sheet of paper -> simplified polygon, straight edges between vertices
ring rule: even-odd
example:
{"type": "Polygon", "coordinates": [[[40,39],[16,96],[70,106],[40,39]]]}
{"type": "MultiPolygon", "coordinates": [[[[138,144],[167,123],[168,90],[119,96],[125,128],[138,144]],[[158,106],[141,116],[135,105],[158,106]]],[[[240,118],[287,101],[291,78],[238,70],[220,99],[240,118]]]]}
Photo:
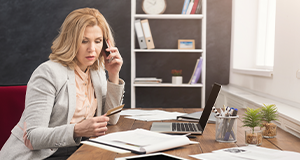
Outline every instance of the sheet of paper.
{"type": "Polygon", "coordinates": [[[120,135],[111,138],[111,140],[120,142],[127,143],[140,146],[145,146],[158,143],[171,139],[173,139],[174,138],[169,136],[169,135],[146,131],[141,129],[137,129],[136,131],[130,132],[125,132],[122,134],[118,134],[120,135]],[[145,138],[146,137],[148,138],[145,138]]]}
{"type": "Polygon", "coordinates": [[[197,159],[206,160],[250,160],[247,158],[236,157],[226,154],[219,153],[221,154],[213,153],[201,153],[203,154],[191,155],[189,156],[197,159]]]}
{"type": "Polygon", "coordinates": [[[194,155],[189,155],[192,157],[197,159],[208,160],[220,160],[218,159],[227,160],[276,160],[297,159],[299,159],[300,155],[300,153],[297,152],[285,151],[278,150],[255,146],[246,146],[242,147],[239,147],[227,148],[219,150],[214,151],[211,153],[205,153],[194,155]]]}
{"type": "Polygon", "coordinates": [[[180,116],[185,114],[187,113],[174,112],[170,112],[158,110],[124,110],[119,114],[124,115],[125,115],[125,118],[134,119],[144,121],[151,121],[168,120],[177,119],[177,116],[180,116]]]}
{"type": "MultiPolygon", "coordinates": [[[[282,151],[284,152],[280,153],[284,155],[284,158],[279,158],[275,160],[288,160],[286,159],[291,160],[299,159],[300,155],[300,153],[296,152],[288,151],[282,151]]],[[[282,157],[281,155],[280,157],[282,157]]]]}
{"type": "Polygon", "coordinates": [[[247,146],[234,148],[225,149],[214,151],[212,152],[219,153],[227,153],[232,155],[233,156],[237,157],[253,159],[258,160],[268,160],[273,159],[280,158],[284,155],[280,155],[281,150],[270,149],[262,147],[252,146],[251,145],[247,146]]]}

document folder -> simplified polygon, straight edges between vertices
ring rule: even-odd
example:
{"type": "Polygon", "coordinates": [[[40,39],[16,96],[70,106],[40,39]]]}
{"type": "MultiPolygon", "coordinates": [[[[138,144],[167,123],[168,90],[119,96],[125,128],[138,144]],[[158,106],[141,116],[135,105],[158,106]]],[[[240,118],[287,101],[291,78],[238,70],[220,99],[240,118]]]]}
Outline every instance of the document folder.
{"type": "Polygon", "coordinates": [[[150,49],[156,48],[155,47],[153,41],[153,40],[149,24],[148,19],[143,19],[145,20],[141,20],[141,22],[143,30],[144,35],[146,42],[147,48],[150,49]]]}
{"type": "Polygon", "coordinates": [[[146,49],[147,47],[145,39],[142,28],[141,22],[138,18],[136,21],[135,19],[135,27],[137,38],[139,43],[140,49],[146,49]]]}

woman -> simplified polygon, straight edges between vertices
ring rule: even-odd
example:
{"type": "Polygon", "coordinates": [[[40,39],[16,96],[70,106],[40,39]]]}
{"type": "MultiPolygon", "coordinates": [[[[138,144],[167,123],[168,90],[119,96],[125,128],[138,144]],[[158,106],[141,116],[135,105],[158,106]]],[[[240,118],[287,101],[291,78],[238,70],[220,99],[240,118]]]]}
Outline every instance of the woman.
{"type": "Polygon", "coordinates": [[[49,55],[50,60],[40,65],[33,73],[27,85],[25,109],[19,122],[13,129],[11,135],[3,147],[0,153],[0,159],[43,159],[47,158],[51,159],[68,158],[78,147],[83,137],[99,136],[104,135],[107,130],[106,123],[115,124],[118,120],[120,115],[115,115],[108,117],[104,114],[110,109],[119,106],[122,102],[122,98],[124,90],[124,81],[119,78],[119,74],[123,61],[118,50],[114,45],[114,41],[110,28],[102,14],[98,10],[89,8],[84,8],[75,10],[68,15],[61,27],[58,37],[55,39],[51,48],[53,52],[49,55]],[[105,50],[112,54],[105,55],[103,45],[106,39],[110,47],[105,50]],[[104,69],[108,71],[108,79],[107,81],[104,69]]]}

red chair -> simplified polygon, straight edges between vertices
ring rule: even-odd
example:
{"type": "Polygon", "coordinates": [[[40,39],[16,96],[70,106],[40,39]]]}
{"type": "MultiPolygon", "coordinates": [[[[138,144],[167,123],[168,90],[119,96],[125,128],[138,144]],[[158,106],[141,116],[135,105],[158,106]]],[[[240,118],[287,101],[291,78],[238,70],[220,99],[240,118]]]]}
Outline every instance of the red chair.
{"type": "Polygon", "coordinates": [[[25,98],[27,85],[19,85],[17,86],[0,86],[0,123],[1,129],[0,144],[0,148],[3,148],[2,147],[9,137],[13,128],[18,122],[20,119],[25,107],[25,98]]]}

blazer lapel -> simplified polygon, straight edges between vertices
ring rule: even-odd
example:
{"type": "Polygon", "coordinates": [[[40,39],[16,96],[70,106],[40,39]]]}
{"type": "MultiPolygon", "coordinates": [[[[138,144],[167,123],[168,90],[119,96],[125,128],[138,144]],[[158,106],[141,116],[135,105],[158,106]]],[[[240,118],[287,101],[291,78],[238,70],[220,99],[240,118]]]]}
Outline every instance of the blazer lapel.
{"type": "Polygon", "coordinates": [[[69,103],[69,108],[68,117],[67,121],[68,119],[68,124],[69,124],[74,114],[76,107],[76,91],[75,78],[75,74],[74,70],[68,69],[68,73],[67,71],[68,77],[68,87],[69,103]]]}
{"type": "Polygon", "coordinates": [[[101,78],[98,76],[97,71],[93,70],[91,70],[91,78],[94,89],[96,95],[97,101],[97,116],[100,116],[102,113],[101,107],[102,105],[102,96],[101,92],[102,94],[101,83],[101,78]]]}

